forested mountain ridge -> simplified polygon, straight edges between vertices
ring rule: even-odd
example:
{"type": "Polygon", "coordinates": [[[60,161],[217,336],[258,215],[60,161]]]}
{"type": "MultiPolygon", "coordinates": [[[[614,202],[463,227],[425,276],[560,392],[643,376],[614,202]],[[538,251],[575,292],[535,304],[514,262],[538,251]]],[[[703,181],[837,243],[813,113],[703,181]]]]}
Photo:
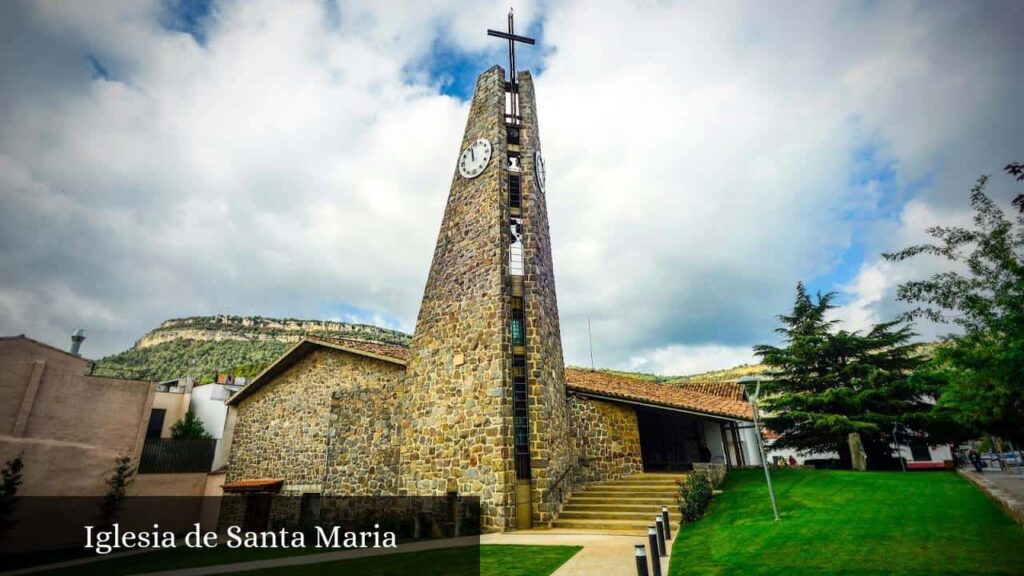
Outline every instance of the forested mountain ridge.
{"type": "Polygon", "coordinates": [[[201,382],[211,382],[219,372],[251,377],[257,374],[301,338],[308,336],[343,337],[407,345],[411,337],[401,332],[371,325],[342,322],[219,315],[170,319],[141,337],[131,349],[97,360],[97,373],[118,374],[153,380],[167,380],[187,376],[194,376],[201,382]]]}

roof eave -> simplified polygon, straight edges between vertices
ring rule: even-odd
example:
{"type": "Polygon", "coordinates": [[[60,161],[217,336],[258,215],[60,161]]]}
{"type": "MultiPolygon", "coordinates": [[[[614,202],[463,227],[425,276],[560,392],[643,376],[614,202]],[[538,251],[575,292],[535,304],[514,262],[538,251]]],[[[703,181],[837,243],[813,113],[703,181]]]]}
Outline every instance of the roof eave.
{"type": "Polygon", "coordinates": [[[576,388],[569,386],[568,389],[570,393],[608,401],[624,403],[677,412],[720,420],[740,422],[753,422],[752,418],[741,417],[734,415],[710,412],[689,408],[685,408],[649,401],[645,401],[633,398],[600,393],[576,388]]]}

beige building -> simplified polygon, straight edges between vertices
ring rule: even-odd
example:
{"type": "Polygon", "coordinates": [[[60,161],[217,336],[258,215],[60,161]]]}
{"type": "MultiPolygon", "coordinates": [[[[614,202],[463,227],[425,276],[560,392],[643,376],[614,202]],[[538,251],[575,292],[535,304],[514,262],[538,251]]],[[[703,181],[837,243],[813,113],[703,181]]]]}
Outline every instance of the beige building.
{"type": "Polygon", "coordinates": [[[107,491],[106,481],[114,471],[117,458],[128,456],[137,472],[128,489],[128,495],[192,496],[219,495],[224,473],[210,475],[215,446],[213,439],[203,446],[182,446],[170,440],[170,427],[188,410],[190,386],[161,387],[153,382],[91,375],[93,363],[82,357],[22,336],[0,337],[0,464],[21,455],[24,467],[19,496],[103,496],[107,491]]]}
{"type": "Polygon", "coordinates": [[[111,474],[119,457],[128,456],[137,462],[142,449],[156,392],[151,382],[92,376],[88,375],[91,363],[80,357],[23,336],[0,338],[0,462],[5,462],[22,453],[24,466],[20,495],[102,495],[107,491],[104,482],[111,474]]]}

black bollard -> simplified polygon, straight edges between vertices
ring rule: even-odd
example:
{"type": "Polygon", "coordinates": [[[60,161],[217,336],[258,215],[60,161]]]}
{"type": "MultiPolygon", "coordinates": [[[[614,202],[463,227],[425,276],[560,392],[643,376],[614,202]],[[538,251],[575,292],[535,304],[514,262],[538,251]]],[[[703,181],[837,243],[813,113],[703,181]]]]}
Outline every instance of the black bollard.
{"type": "Polygon", "coordinates": [[[648,526],[648,538],[649,548],[651,552],[650,556],[652,568],[652,576],[662,576],[660,564],[657,530],[656,526],[648,526]]]}
{"type": "Polygon", "coordinates": [[[658,542],[658,550],[661,557],[667,556],[666,542],[665,538],[663,521],[661,516],[656,516],[655,520],[656,522],[656,527],[658,542]]]}
{"type": "Polygon", "coordinates": [[[662,509],[663,525],[665,532],[665,536],[666,540],[671,540],[672,536],[671,535],[670,521],[669,514],[667,506],[663,506],[662,509]]]}
{"type": "Polygon", "coordinates": [[[643,544],[635,544],[635,551],[637,571],[637,576],[649,576],[647,567],[646,554],[643,544]]]}

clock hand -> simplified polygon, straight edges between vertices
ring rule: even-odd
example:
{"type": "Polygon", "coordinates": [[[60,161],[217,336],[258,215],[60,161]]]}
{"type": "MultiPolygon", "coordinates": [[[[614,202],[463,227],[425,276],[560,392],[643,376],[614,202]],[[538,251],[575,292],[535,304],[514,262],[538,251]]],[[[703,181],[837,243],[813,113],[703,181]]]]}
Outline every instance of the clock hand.
{"type": "Polygon", "coordinates": [[[473,147],[470,147],[469,152],[470,150],[471,157],[471,161],[475,161],[475,155],[473,147]]]}

